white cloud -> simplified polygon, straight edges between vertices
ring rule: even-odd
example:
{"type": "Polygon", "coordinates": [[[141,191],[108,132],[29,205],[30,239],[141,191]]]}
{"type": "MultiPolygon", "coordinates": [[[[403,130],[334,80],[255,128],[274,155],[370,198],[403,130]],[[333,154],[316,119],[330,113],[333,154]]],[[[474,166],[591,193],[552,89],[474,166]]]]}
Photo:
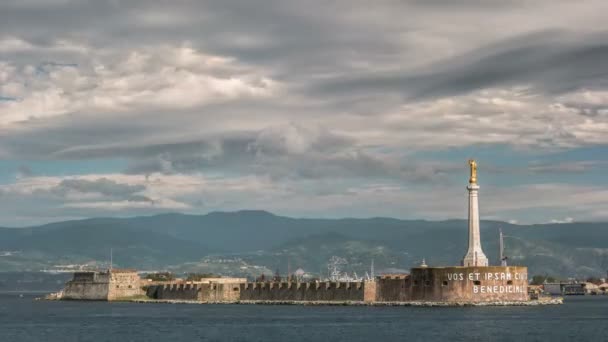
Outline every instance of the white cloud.
{"type": "MultiPolygon", "coordinates": [[[[257,176],[236,177],[214,176],[199,174],[157,174],[145,175],[104,174],[63,177],[21,177],[13,184],[0,186],[0,195],[3,199],[3,208],[15,213],[15,217],[23,217],[30,213],[31,219],[15,221],[5,217],[4,224],[21,225],[39,222],[43,218],[54,217],[58,220],[66,218],[117,215],[149,214],[176,211],[191,213],[204,213],[216,210],[263,209],[286,215],[319,217],[359,217],[382,216],[433,219],[466,218],[466,192],[462,186],[452,185],[429,185],[406,186],[395,182],[381,182],[360,184],[343,180],[327,182],[297,179],[279,180],[257,176]],[[23,203],[33,203],[37,209],[35,214],[23,207],[23,203]]],[[[604,208],[608,187],[576,186],[557,184],[531,184],[505,188],[488,186],[483,188],[480,196],[481,218],[504,220],[514,223],[550,222],[554,223],[608,219],[604,208]],[[550,216],[561,213],[568,213],[573,216],[558,220],[550,216]]]]}
{"type": "MultiPolygon", "coordinates": [[[[445,179],[464,167],[439,158],[424,160],[425,153],[456,147],[476,152],[479,146],[507,145],[519,152],[542,156],[556,151],[608,144],[608,98],[602,70],[607,69],[608,43],[605,38],[607,1],[592,1],[585,6],[569,1],[506,2],[378,0],[371,8],[367,1],[353,0],[295,2],[257,1],[191,2],[41,1],[3,1],[0,12],[0,159],[45,161],[61,165],[66,159],[89,160],[123,159],[130,166],[103,174],[73,176],[99,187],[101,178],[141,190],[124,195],[69,189],[58,193],[56,189],[66,178],[21,176],[13,183],[2,185],[3,193],[10,194],[15,217],[72,217],[110,213],[131,214],[176,210],[193,212],[220,209],[260,208],[294,214],[415,216],[423,218],[462,217],[461,186],[445,179]]],[[[601,156],[573,162],[532,163],[524,172],[538,177],[537,184],[495,188],[484,204],[488,216],[527,221],[530,208],[543,213],[536,222],[546,222],[563,215],[565,209],[575,220],[606,217],[599,200],[606,195],[604,185],[570,186],[567,180],[539,179],[543,175],[562,177],[601,168],[601,156]]]]}
{"type": "Polygon", "coordinates": [[[567,217],[563,219],[553,219],[548,223],[558,223],[556,224],[570,223],[574,222],[574,219],[570,217],[567,217]]]}
{"type": "MultiPolygon", "coordinates": [[[[73,49],[79,60],[87,61],[82,64],[70,64],[18,65],[6,61],[0,64],[0,78],[4,83],[0,89],[2,95],[14,98],[14,100],[0,102],[0,126],[27,120],[45,118],[63,115],[77,116],[85,114],[112,115],[120,117],[120,113],[140,112],[152,109],[168,110],[189,108],[239,99],[267,97],[276,94],[280,88],[279,83],[268,77],[261,71],[238,62],[231,58],[204,54],[185,44],[175,46],[167,45],[148,47],[123,51],[104,50],[91,47],[73,49]]],[[[67,43],[61,42],[47,48],[39,47],[39,54],[49,50],[62,49],[67,43]]],[[[6,41],[0,41],[0,45],[11,45],[6,41]]]]}

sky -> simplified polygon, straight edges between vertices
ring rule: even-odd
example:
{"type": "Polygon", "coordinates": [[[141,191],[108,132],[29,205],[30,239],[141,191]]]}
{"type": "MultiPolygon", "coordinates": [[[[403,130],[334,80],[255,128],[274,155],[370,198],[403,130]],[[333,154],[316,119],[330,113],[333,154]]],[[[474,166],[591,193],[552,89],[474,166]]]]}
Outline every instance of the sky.
{"type": "Polygon", "coordinates": [[[557,0],[401,0],[291,0],[143,1],[2,0],[0,8],[0,225],[14,227],[89,217],[121,217],[173,212],[197,214],[255,208],[293,217],[379,217],[438,220],[467,217],[468,158],[478,160],[481,218],[521,223],[608,221],[608,20],[608,2],[557,0]]]}

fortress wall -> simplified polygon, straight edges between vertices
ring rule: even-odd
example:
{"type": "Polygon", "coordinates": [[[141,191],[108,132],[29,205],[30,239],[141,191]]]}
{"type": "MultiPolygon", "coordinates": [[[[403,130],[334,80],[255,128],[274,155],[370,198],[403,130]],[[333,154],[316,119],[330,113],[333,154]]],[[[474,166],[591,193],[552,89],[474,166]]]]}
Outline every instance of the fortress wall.
{"type": "Polygon", "coordinates": [[[236,301],[240,299],[240,283],[210,283],[204,285],[200,300],[205,301],[215,302],[220,301],[236,301]]]}
{"type": "Polygon", "coordinates": [[[242,284],[240,290],[240,300],[286,301],[362,301],[367,300],[374,301],[376,291],[373,282],[277,282],[273,282],[259,283],[250,283],[242,284]]]}
{"type": "Polygon", "coordinates": [[[101,300],[105,301],[108,297],[108,283],[95,283],[91,282],[87,283],[77,282],[73,282],[69,281],[63,291],[62,299],[81,300],[101,300]]]}
{"type": "Polygon", "coordinates": [[[114,300],[123,299],[131,297],[143,295],[145,294],[140,284],[141,280],[136,271],[116,271],[112,270],[110,273],[110,278],[108,294],[108,300],[114,300]]]}
{"type": "Polygon", "coordinates": [[[378,300],[377,297],[377,290],[378,292],[377,286],[377,282],[375,281],[368,281],[364,282],[364,301],[367,302],[374,302],[378,300]]]}
{"type": "Polygon", "coordinates": [[[410,280],[409,275],[408,277],[404,277],[382,278],[378,279],[376,285],[377,289],[376,294],[377,301],[386,302],[402,302],[410,300],[410,280]]]}
{"type": "Polygon", "coordinates": [[[195,301],[200,299],[202,287],[209,284],[185,284],[169,283],[171,284],[153,285],[147,286],[146,291],[146,295],[152,299],[171,300],[191,300],[195,301]]]}
{"type": "Polygon", "coordinates": [[[73,279],[67,282],[62,295],[62,299],[75,300],[107,300],[108,296],[109,280],[109,276],[107,273],[93,272],[75,272],[73,279]]]}
{"type": "Polygon", "coordinates": [[[203,283],[175,283],[148,285],[145,292],[146,296],[154,299],[167,300],[187,300],[207,302],[232,301],[236,301],[240,299],[240,285],[243,283],[234,283],[224,282],[220,283],[208,282],[203,283]]]}
{"type": "Polygon", "coordinates": [[[62,299],[87,300],[114,300],[126,298],[145,294],[140,286],[140,278],[135,270],[120,270],[119,269],[101,272],[95,271],[74,273],[73,279],[67,282],[62,295],[62,299]]]}
{"type": "Polygon", "coordinates": [[[410,299],[414,301],[468,302],[528,301],[529,300],[527,290],[528,285],[527,274],[527,267],[513,266],[506,267],[498,266],[477,267],[471,266],[469,267],[414,268],[411,271],[410,299]]]}

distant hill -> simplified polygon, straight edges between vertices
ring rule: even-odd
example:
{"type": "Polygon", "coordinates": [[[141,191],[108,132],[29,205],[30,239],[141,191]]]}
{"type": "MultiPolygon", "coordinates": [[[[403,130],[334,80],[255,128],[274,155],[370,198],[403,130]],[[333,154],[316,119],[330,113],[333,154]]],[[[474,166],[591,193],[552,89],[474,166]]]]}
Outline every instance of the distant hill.
{"type": "MultiPolygon", "coordinates": [[[[466,249],[467,224],[465,220],[432,221],[383,218],[355,219],[302,219],[277,216],[264,211],[240,211],[236,212],[216,212],[205,215],[166,214],[144,217],[122,218],[100,218],[61,222],[26,228],[0,228],[0,271],[36,270],[58,264],[81,263],[94,260],[107,261],[111,247],[118,266],[151,269],[169,268],[184,269],[185,265],[201,265],[196,262],[210,255],[216,258],[242,258],[244,262],[286,272],[288,260],[292,268],[301,267],[315,273],[322,271],[327,260],[334,254],[346,258],[353,271],[363,272],[369,268],[369,264],[373,258],[377,269],[407,269],[424,258],[431,265],[457,265],[466,249]]],[[[608,266],[608,223],[577,223],[534,225],[514,225],[497,221],[481,221],[481,231],[484,250],[493,263],[497,263],[498,228],[502,227],[505,236],[506,251],[511,263],[529,266],[531,274],[542,273],[563,276],[605,276],[608,266]]]]}

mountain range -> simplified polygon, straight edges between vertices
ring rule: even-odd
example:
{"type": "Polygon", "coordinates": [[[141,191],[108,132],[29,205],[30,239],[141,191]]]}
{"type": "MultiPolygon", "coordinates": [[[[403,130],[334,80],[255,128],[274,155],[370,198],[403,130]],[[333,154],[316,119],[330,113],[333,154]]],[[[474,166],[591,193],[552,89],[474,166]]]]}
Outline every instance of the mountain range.
{"type": "MultiPolygon", "coordinates": [[[[355,219],[310,219],[282,217],[263,211],[239,211],[235,212],[215,212],[203,215],[168,214],[127,218],[97,218],[60,222],[25,228],[0,228],[0,271],[34,271],[51,268],[56,265],[94,263],[106,265],[112,249],[114,266],[154,270],[165,269],[180,272],[218,272],[236,275],[253,275],[278,271],[282,273],[299,268],[314,274],[327,272],[326,262],[334,255],[348,260],[344,270],[361,273],[369,271],[373,259],[377,272],[405,271],[423,260],[431,266],[457,265],[465,252],[467,241],[467,220],[430,221],[383,218],[355,219]]],[[[608,223],[577,223],[516,225],[498,221],[481,221],[482,247],[493,265],[498,263],[498,231],[501,227],[505,237],[505,253],[509,258],[509,263],[528,266],[530,274],[545,274],[563,277],[605,276],[608,269],[608,223]]]]}

